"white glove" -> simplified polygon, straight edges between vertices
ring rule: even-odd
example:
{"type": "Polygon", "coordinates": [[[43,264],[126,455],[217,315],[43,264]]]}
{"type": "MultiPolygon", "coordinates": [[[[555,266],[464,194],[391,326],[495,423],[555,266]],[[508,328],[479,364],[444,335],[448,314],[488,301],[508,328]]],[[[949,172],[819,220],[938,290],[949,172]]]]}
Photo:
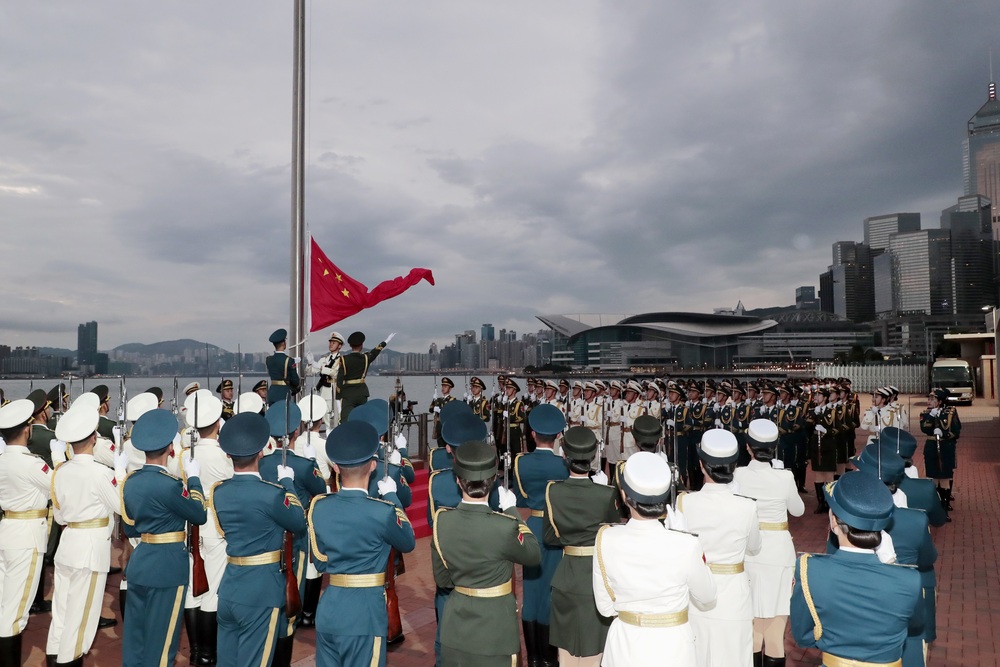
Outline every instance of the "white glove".
{"type": "Polygon", "coordinates": [[[293,357],[292,360],[294,364],[299,364],[301,360],[300,357],[293,357]]]}
{"type": "Polygon", "coordinates": [[[386,345],[388,345],[394,337],[397,334],[394,332],[392,333],[391,333],[386,337],[384,341],[386,345]]]}
{"type": "Polygon", "coordinates": [[[505,510],[516,506],[516,496],[512,491],[504,487],[500,486],[498,489],[499,502],[501,510],[505,510]]]}
{"type": "Polygon", "coordinates": [[[814,414],[818,415],[822,414],[823,410],[821,406],[818,406],[814,408],[814,414]]]}
{"type": "Polygon", "coordinates": [[[112,428],[113,436],[113,440],[117,448],[121,447],[122,440],[122,436],[121,427],[117,424],[112,428]]]}
{"type": "Polygon", "coordinates": [[[305,355],[305,359],[307,363],[311,366],[315,366],[315,360],[314,356],[311,351],[307,351],[305,355]]]}
{"type": "Polygon", "coordinates": [[[435,406],[433,410],[434,412],[434,413],[438,414],[441,412],[441,408],[439,406],[435,406]]]}
{"type": "Polygon", "coordinates": [[[783,470],[785,467],[783,463],[784,462],[776,458],[771,460],[771,465],[773,469],[783,470]]]}
{"type": "Polygon", "coordinates": [[[303,454],[305,458],[315,460],[317,455],[316,449],[312,442],[308,441],[303,449],[303,454]]]}
{"type": "Polygon", "coordinates": [[[54,439],[49,442],[49,447],[54,463],[58,457],[59,462],[66,460],[67,445],[63,440],[54,439]]]}
{"type": "Polygon", "coordinates": [[[114,456],[114,464],[116,476],[118,478],[123,478],[127,472],[128,460],[128,455],[123,449],[119,449],[114,456]]]}
{"type": "Polygon", "coordinates": [[[668,419],[666,422],[667,426],[673,428],[675,425],[675,421],[672,419],[668,419]]]}
{"type": "Polygon", "coordinates": [[[285,479],[294,480],[294,470],[291,466],[287,466],[277,465],[277,477],[279,481],[285,479]]]}
{"type": "Polygon", "coordinates": [[[675,509],[668,504],[666,510],[667,517],[666,526],[671,529],[683,531],[687,530],[686,521],[683,514],[680,510],[675,509]]]}
{"type": "Polygon", "coordinates": [[[437,389],[435,389],[432,396],[432,400],[436,400],[439,396],[437,389]]]}
{"type": "Polygon", "coordinates": [[[825,434],[828,432],[826,428],[824,426],[820,425],[816,425],[815,428],[816,432],[823,434],[825,434]]]}
{"type": "Polygon", "coordinates": [[[896,554],[891,536],[885,531],[881,531],[882,540],[880,546],[876,548],[875,552],[881,562],[885,564],[894,564],[896,561],[896,554]]]}
{"type": "Polygon", "coordinates": [[[599,471],[590,478],[593,483],[608,486],[608,477],[603,471],[599,471]]]}
{"type": "Polygon", "coordinates": [[[719,419],[715,419],[714,422],[716,428],[723,428],[723,422],[719,419]]]}
{"type": "Polygon", "coordinates": [[[378,481],[377,484],[379,495],[383,497],[391,493],[396,493],[397,489],[397,483],[388,475],[378,481]]]}
{"type": "Polygon", "coordinates": [[[471,397],[469,393],[467,392],[465,392],[463,396],[463,398],[464,402],[468,403],[469,402],[471,397]]]}
{"type": "Polygon", "coordinates": [[[938,417],[940,414],[940,408],[935,408],[931,410],[930,411],[930,415],[934,417],[938,417]]]}
{"type": "Polygon", "coordinates": [[[388,463],[395,465],[400,465],[401,461],[402,461],[402,457],[399,451],[395,450],[390,453],[388,460],[388,463]]]}
{"type": "Polygon", "coordinates": [[[938,437],[943,437],[944,434],[942,428],[938,427],[934,429],[934,435],[938,437]]]}
{"type": "Polygon", "coordinates": [[[397,449],[402,449],[407,447],[407,441],[405,436],[401,433],[397,434],[394,440],[394,443],[397,449]]]}
{"type": "Polygon", "coordinates": [[[508,418],[509,416],[508,411],[504,410],[502,414],[503,418],[508,418]]]}
{"type": "Polygon", "coordinates": [[[198,460],[192,457],[192,458],[185,457],[183,461],[187,478],[200,477],[200,464],[198,460]]]}

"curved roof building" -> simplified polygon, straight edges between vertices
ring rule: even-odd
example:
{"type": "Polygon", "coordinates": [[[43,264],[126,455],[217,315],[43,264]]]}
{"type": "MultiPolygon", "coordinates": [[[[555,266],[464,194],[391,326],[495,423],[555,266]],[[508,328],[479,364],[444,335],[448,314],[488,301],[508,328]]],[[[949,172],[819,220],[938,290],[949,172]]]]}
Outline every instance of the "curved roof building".
{"type": "Polygon", "coordinates": [[[604,369],[622,369],[679,365],[688,368],[710,366],[715,368],[731,365],[738,354],[741,336],[758,335],[775,328],[777,321],[741,314],[714,314],[679,312],[657,312],[633,315],[542,315],[537,318],[554,331],[552,362],[557,364],[604,369]]]}

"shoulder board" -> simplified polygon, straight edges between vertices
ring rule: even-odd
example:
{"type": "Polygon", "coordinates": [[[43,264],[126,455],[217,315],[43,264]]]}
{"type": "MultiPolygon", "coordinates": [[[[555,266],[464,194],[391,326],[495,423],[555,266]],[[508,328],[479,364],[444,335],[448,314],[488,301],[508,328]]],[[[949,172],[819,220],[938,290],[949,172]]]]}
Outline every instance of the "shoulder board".
{"type": "MultiPolygon", "coordinates": [[[[502,512],[494,511],[493,510],[492,514],[503,517],[510,520],[515,521],[519,521],[519,518],[507,514],[502,512]]],[[[444,509],[446,508],[441,508],[444,509]]]]}
{"type": "Polygon", "coordinates": [[[914,564],[906,564],[895,562],[897,563],[887,563],[887,565],[904,568],[914,569],[914,570],[918,568],[918,565],[914,564]]]}
{"type": "MultiPolygon", "coordinates": [[[[286,494],[291,493],[285,487],[280,484],[272,482],[265,480],[260,480],[264,483],[274,487],[280,490],[281,492],[286,494]]],[[[227,479],[222,481],[228,481],[227,479]]]]}
{"type": "Polygon", "coordinates": [[[797,554],[797,558],[805,557],[810,558],[826,558],[830,556],[830,554],[821,553],[799,552],[797,554]]]}
{"type": "Polygon", "coordinates": [[[667,530],[671,532],[688,535],[698,538],[698,534],[693,532],[671,528],[668,527],[667,530]]]}
{"type": "Polygon", "coordinates": [[[757,501],[757,499],[752,497],[747,496],[742,494],[738,494],[734,493],[733,496],[736,497],[742,498],[755,502],[757,501]]]}
{"type": "Polygon", "coordinates": [[[174,480],[183,482],[182,479],[170,473],[166,470],[158,469],[157,472],[162,475],[166,476],[174,480]]]}
{"type": "Polygon", "coordinates": [[[368,495],[368,499],[374,501],[379,502],[394,508],[396,507],[395,504],[390,501],[380,498],[369,496],[368,495]]]}

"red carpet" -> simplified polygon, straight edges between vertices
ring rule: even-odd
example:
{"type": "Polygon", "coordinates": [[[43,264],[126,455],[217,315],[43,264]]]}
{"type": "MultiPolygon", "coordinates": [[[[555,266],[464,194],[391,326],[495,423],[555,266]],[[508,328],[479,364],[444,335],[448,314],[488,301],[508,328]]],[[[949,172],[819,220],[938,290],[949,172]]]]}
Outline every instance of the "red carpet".
{"type": "Polygon", "coordinates": [[[415,470],[415,480],[411,486],[413,498],[412,503],[406,511],[412,525],[417,539],[431,535],[432,531],[427,522],[428,488],[428,472],[425,468],[415,470]]]}

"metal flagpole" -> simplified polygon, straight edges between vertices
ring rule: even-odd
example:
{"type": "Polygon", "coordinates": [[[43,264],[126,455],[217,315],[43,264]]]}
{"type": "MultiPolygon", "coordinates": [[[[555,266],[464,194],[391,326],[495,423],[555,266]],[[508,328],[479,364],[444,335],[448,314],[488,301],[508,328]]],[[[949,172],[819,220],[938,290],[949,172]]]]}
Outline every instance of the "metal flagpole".
{"type": "MultiPolygon", "coordinates": [[[[305,185],[304,181],[305,129],[305,0],[295,0],[294,19],[293,90],[293,109],[291,227],[290,318],[288,330],[292,348],[303,347],[305,314],[305,229],[304,206],[305,185]]],[[[302,349],[290,352],[291,356],[304,357],[302,349]]]]}

